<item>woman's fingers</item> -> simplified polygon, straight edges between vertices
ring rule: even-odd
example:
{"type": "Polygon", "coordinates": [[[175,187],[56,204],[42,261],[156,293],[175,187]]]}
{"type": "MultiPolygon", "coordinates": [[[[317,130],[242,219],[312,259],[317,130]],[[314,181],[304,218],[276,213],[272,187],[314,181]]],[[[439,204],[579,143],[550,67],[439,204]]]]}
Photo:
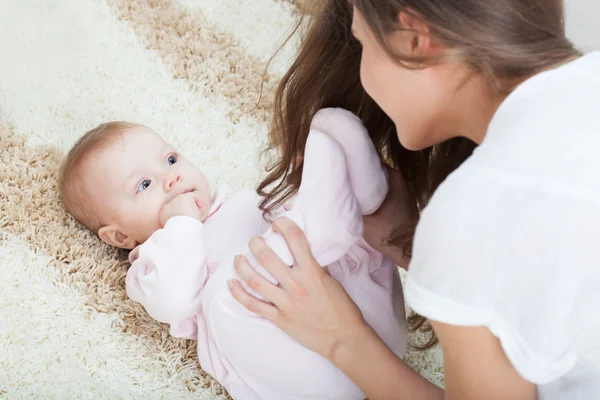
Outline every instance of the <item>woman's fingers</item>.
{"type": "Polygon", "coordinates": [[[303,231],[292,221],[288,218],[284,217],[280,217],[273,223],[273,231],[282,235],[283,236],[294,259],[297,266],[301,267],[314,266],[316,263],[311,250],[310,245],[303,231]]]}
{"type": "Polygon", "coordinates": [[[242,280],[245,281],[249,288],[276,306],[279,306],[285,297],[281,288],[270,282],[256,271],[248,262],[244,256],[238,255],[234,261],[234,266],[236,271],[242,280]]]}
{"type": "Polygon", "coordinates": [[[235,280],[231,280],[229,283],[229,287],[233,297],[247,309],[252,312],[275,323],[279,315],[279,312],[276,306],[264,302],[249,294],[243,287],[239,281],[235,280]]]}
{"type": "Polygon", "coordinates": [[[327,357],[331,355],[336,346],[344,341],[348,334],[359,326],[366,326],[361,312],[346,293],[342,285],[325,272],[312,255],[309,244],[304,234],[297,225],[287,218],[280,218],[274,223],[273,230],[283,236],[295,260],[294,265],[300,268],[289,268],[266,244],[262,238],[253,239],[249,246],[257,260],[283,287],[278,287],[259,274],[248,262],[245,257],[238,256],[234,262],[237,273],[246,286],[235,280],[230,282],[230,289],[235,299],[252,312],[273,322],[293,339],[309,349],[327,357]],[[259,299],[267,299],[271,304],[259,299]]]}
{"type": "Polygon", "coordinates": [[[266,243],[263,237],[254,237],[249,243],[249,248],[259,264],[269,272],[281,286],[286,287],[291,281],[290,267],[284,263],[266,243]]]}

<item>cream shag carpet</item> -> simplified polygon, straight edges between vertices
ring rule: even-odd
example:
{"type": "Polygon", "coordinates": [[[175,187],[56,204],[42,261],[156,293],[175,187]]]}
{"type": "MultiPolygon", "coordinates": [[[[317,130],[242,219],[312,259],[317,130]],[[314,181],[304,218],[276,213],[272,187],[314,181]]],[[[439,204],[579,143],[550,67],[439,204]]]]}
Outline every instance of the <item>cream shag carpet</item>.
{"type": "MultiPolygon", "coordinates": [[[[127,120],[146,123],[170,139],[205,170],[213,183],[227,182],[233,189],[254,188],[262,175],[262,165],[258,155],[265,142],[272,93],[277,81],[294,55],[295,41],[278,57],[266,77],[262,106],[255,108],[266,62],[290,29],[302,8],[286,0],[0,0],[0,399],[40,398],[69,399],[87,398],[104,399],[226,399],[223,389],[199,368],[194,343],[169,337],[167,329],[147,316],[143,309],[125,298],[124,281],[127,266],[124,254],[106,247],[72,221],[62,210],[56,194],[56,170],[62,155],[83,132],[106,120],[127,120]]],[[[439,350],[409,353],[406,360],[427,378],[441,385],[441,359],[439,350]]]]}

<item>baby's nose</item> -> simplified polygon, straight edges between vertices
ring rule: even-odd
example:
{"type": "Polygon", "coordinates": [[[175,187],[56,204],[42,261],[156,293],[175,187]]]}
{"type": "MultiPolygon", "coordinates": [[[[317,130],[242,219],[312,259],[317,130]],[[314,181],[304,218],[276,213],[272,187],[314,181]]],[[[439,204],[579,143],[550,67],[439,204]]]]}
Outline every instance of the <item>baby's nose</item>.
{"type": "Polygon", "coordinates": [[[176,183],[181,181],[181,177],[179,174],[173,173],[169,173],[164,181],[164,190],[168,192],[169,191],[173,189],[176,184],[176,183]]]}

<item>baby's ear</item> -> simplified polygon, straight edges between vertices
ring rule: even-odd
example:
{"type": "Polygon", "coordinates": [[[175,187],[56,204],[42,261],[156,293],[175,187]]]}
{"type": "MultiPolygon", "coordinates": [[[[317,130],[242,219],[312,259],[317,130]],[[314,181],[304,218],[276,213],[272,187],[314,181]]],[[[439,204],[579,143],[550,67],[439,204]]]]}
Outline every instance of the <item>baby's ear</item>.
{"type": "Polygon", "coordinates": [[[134,240],[125,234],[115,225],[110,225],[102,227],[98,231],[98,236],[106,243],[113,246],[125,249],[133,249],[137,244],[134,240]]]}

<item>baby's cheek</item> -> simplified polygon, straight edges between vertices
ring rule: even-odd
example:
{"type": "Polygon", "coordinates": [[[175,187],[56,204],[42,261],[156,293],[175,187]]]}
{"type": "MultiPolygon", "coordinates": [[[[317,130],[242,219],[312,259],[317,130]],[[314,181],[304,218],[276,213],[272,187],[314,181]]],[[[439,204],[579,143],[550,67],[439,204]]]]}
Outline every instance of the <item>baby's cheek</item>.
{"type": "Polygon", "coordinates": [[[144,241],[146,241],[153,233],[162,228],[162,227],[159,221],[158,217],[157,217],[153,219],[148,219],[148,220],[144,225],[140,234],[144,241]]]}
{"type": "Polygon", "coordinates": [[[159,216],[160,208],[159,206],[152,207],[149,205],[140,205],[137,210],[131,210],[129,224],[136,233],[138,240],[140,243],[147,240],[154,232],[161,228],[159,216]]]}
{"type": "Polygon", "coordinates": [[[205,174],[200,173],[198,178],[199,184],[199,188],[203,189],[204,190],[208,190],[209,188],[208,180],[207,179],[204,175],[205,174]]]}

